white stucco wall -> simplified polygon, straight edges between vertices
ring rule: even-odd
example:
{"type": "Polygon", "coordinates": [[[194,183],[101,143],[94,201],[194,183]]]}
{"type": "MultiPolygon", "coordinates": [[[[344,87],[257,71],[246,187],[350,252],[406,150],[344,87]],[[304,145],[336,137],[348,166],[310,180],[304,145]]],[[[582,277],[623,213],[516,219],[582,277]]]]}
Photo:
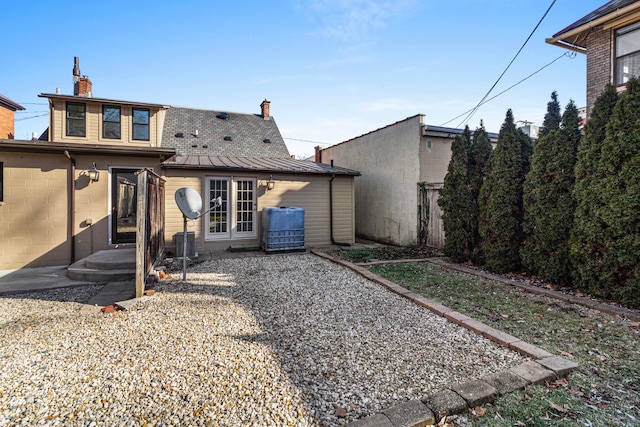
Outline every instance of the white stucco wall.
{"type": "Polygon", "coordinates": [[[379,241],[402,245],[415,245],[418,239],[417,232],[417,183],[420,178],[420,158],[419,154],[421,135],[422,115],[417,115],[329,148],[322,150],[322,162],[329,164],[334,160],[334,165],[360,171],[362,175],[355,180],[355,216],[356,234],[379,241]]]}

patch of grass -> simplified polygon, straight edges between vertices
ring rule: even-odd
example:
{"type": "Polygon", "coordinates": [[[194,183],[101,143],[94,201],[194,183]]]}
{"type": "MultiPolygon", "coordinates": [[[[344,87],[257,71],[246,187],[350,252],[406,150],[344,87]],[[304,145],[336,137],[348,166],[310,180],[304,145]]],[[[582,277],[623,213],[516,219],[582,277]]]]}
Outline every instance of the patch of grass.
{"type": "Polygon", "coordinates": [[[640,426],[640,329],[630,326],[628,321],[580,306],[530,294],[502,283],[448,270],[428,263],[375,265],[371,271],[438,302],[498,329],[577,363],[581,366],[569,376],[568,382],[559,382],[546,386],[533,386],[497,399],[482,417],[471,416],[467,421],[473,426],[539,426],[640,426]]]}

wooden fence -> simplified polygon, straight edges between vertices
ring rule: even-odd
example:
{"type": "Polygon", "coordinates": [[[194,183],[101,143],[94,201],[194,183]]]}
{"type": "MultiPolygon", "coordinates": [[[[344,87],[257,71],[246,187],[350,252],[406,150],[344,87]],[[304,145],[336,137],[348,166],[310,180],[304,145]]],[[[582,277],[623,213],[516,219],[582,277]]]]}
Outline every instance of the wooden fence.
{"type": "Polygon", "coordinates": [[[428,246],[443,249],[445,238],[442,217],[442,211],[437,202],[439,198],[439,191],[443,188],[443,183],[432,183],[418,182],[418,214],[419,220],[418,229],[419,241],[421,246],[428,246]]]}
{"type": "Polygon", "coordinates": [[[165,193],[165,180],[150,170],[145,168],[137,172],[137,219],[136,242],[136,298],[142,297],[147,277],[151,271],[163,257],[165,245],[164,237],[165,219],[164,215],[165,193]]]}

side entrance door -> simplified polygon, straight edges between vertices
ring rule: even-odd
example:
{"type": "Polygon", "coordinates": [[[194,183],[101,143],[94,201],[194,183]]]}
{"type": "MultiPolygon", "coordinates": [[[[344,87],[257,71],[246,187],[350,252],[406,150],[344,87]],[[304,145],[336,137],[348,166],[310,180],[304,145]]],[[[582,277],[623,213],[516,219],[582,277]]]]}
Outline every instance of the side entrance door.
{"type": "Polygon", "coordinates": [[[111,244],[135,243],[136,239],[137,205],[137,177],[134,173],[140,169],[118,168],[111,169],[111,244]]]}

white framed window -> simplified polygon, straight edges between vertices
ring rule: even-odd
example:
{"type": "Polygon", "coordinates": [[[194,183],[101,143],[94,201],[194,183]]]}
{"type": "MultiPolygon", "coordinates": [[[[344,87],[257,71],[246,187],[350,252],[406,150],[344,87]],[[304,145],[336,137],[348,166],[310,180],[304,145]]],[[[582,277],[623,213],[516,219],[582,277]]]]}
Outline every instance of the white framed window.
{"type": "Polygon", "coordinates": [[[257,217],[256,190],[257,183],[256,179],[225,177],[207,177],[205,205],[210,211],[205,217],[205,239],[210,240],[239,239],[257,238],[257,217]],[[219,196],[222,204],[214,208],[214,201],[219,196]]]}
{"type": "Polygon", "coordinates": [[[616,85],[625,85],[630,78],[640,76],[640,22],[618,29],[615,33],[616,37],[615,42],[615,67],[616,85]]]}

